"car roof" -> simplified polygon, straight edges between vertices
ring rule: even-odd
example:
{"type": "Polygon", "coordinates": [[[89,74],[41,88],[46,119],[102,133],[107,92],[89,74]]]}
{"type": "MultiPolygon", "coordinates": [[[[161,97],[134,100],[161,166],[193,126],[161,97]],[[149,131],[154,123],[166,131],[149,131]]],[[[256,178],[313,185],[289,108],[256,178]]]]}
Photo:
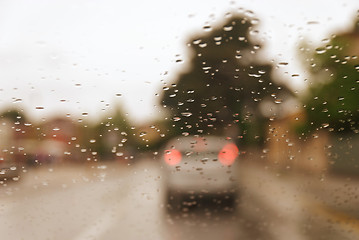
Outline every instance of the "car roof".
{"type": "Polygon", "coordinates": [[[233,143],[233,142],[230,138],[221,136],[182,136],[173,139],[166,144],[166,149],[173,149],[173,148],[177,149],[181,151],[191,151],[189,150],[196,151],[218,151],[225,145],[229,143],[233,143]]]}

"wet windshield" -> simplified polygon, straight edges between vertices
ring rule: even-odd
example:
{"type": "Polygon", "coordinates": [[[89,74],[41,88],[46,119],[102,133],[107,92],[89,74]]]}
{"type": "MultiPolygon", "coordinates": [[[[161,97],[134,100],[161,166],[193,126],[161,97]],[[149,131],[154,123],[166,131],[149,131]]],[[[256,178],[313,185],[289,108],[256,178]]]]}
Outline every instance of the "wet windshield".
{"type": "Polygon", "coordinates": [[[0,219],[0,239],[70,239],[74,240],[97,239],[263,239],[313,239],[318,240],[359,239],[358,189],[359,185],[359,57],[359,4],[356,0],[283,2],[278,0],[268,1],[150,1],[125,2],[107,1],[18,1],[0,2],[0,219]]]}

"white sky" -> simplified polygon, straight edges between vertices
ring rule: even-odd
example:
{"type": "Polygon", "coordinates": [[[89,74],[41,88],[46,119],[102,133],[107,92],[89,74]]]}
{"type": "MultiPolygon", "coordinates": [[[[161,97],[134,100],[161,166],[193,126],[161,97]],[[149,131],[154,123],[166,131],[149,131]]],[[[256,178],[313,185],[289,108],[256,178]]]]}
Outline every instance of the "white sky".
{"type": "Polygon", "coordinates": [[[21,107],[35,119],[45,118],[54,114],[67,115],[78,117],[83,113],[89,113],[85,118],[95,119],[119,105],[123,105],[131,120],[135,123],[143,122],[159,115],[160,108],[156,94],[160,92],[164,81],[170,80],[185,64],[176,64],[175,60],[179,58],[186,60],[184,42],[192,31],[200,31],[206,22],[213,23],[223,19],[226,12],[235,11],[240,7],[253,11],[260,20],[260,35],[266,42],[267,58],[276,62],[286,61],[290,64],[280,72],[281,78],[291,82],[299,89],[305,75],[296,62],[295,52],[301,36],[318,42],[339,28],[348,27],[359,7],[359,0],[295,0],[289,1],[275,0],[271,1],[255,0],[230,1],[216,0],[182,0],[178,1],[158,0],[148,1],[144,0],[132,1],[47,0],[0,0],[0,110],[12,106],[21,107]],[[290,76],[295,73],[301,75],[293,80],[290,76]],[[317,24],[307,24],[313,21],[317,24]]]}

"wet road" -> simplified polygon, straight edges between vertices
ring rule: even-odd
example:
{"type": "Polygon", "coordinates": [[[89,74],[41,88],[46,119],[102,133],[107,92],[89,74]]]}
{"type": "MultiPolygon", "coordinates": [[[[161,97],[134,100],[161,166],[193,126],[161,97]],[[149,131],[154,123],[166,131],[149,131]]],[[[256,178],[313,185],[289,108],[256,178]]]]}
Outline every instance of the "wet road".
{"type": "Polygon", "coordinates": [[[0,189],[0,227],[1,239],[71,239],[75,240],[96,239],[192,239],[217,239],[222,236],[228,239],[238,239],[245,235],[240,229],[239,219],[236,214],[212,215],[192,212],[188,216],[180,215],[175,216],[169,215],[164,211],[161,184],[161,174],[156,164],[144,162],[132,167],[114,164],[105,165],[94,168],[72,167],[43,167],[36,169],[31,169],[23,175],[21,181],[8,184],[0,189]]]}
{"type": "Polygon", "coordinates": [[[324,209],[319,197],[325,194],[314,195],[308,191],[310,183],[288,178],[282,178],[266,170],[253,167],[245,167],[241,174],[241,196],[236,211],[223,213],[209,210],[195,209],[187,212],[170,214],[165,211],[161,171],[156,163],[149,161],[143,161],[133,166],[128,166],[115,163],[92,166],[46,166],[30,169],[22,177],[20,181],[3,185],[0,189],[0,229],[1,239],[24,239],[28,240],[59,239],[83,240],[88,239],[167,239],[171,240],[192,239],[266,239],[295,239],[330,239],[325,233],[338,239],[356,239],[357,235],[356,227],[338,224],[349,220],[331,209],[324,209]],[[313,208],[313,202],[320,205],[313,208]]]}

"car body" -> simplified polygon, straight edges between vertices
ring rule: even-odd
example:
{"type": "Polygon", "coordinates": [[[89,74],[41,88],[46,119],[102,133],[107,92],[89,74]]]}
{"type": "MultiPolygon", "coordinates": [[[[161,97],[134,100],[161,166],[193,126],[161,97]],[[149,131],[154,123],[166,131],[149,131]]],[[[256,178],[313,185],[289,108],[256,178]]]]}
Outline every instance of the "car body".
{"type": "Polygon", "coordinates": [[[180,210],[187,207],[201,204],[206,201],[221,203],[227,202],[233,205],[237,197],[238,192],[237,181],[237,162],[239,151],[235,143],[228,138],[215,136],[197,137],[188,136],[186,137],[178,137],[168,142],[163,152],[164,185],[167,210],[180,210]]]}

